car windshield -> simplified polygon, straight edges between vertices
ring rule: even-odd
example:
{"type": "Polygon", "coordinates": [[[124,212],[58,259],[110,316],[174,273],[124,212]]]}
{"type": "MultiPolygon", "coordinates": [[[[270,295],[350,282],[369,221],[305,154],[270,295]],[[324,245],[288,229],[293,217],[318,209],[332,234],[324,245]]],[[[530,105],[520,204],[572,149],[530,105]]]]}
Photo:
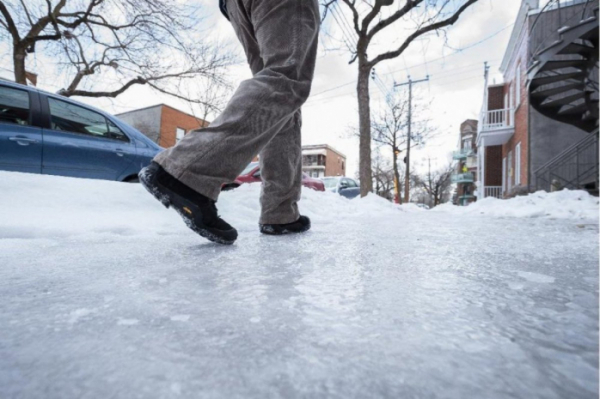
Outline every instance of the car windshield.
{"type": "Polygon", "coordinates": [[[325,188],[335,188],[337,185],[339,181],[339,178],[323,178],[322,180],[325,186],[325,188]]]}
{"type": "Polygon", "coordinates": [[[239,174],[241,175],[245,175],[248,173],[257,166],[258,166],[259,163],[257,162],[252,162],[239,174]]]}

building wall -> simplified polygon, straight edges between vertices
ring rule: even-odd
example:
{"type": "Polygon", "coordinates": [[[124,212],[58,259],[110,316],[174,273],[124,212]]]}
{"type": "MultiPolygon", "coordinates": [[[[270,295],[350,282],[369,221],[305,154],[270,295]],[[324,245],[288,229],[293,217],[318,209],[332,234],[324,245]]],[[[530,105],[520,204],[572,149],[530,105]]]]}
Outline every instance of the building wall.
{"type": "MultiPolygon", "coordinates": [[[[510,104],[505,104],[506,108],[514,108],[514,120],[515,132],[509,141],[502,146],[502,156],[499,162],[502,174],[502,157],[507,158],[506,189],[508,186],[509,179],[511,190],[522,190],[515,183],[516,161],[516,147],[520,142],[520,187],[527,187],[528,183],[528,148],[529,144],[528,140],[529,124],[529,98],[527,88],[527,68],[529,56],[528,37],[528,28],[522,30],[521,36],[516,43],[514,52],[504,74],[504,97],[510,104]],[[511,164],[508,163],[508,153],[512,151],[511,164]]],[[[505,193],[509,195],[512,193],[505,193]]]]}
{"type": "Polygon", "coordinates": [[[208,123],[199,118],[193,116],[182,112],[166,105],[162,105],[162,115],[160,127],[160,140],[159,145],[166,148],[174,146],[176,143],[176,132],[177,128],[181,128],[185,130],[185,134],[192,130],[208,126],[208,123]]]}
{"type": "Polygon", "coordinates": [[[159,144],[161,119],[161,105],[132,111],[115,116],[141,132],[157,144],[159,144]]]}
{"type": "Polygon", "coordinates": [[[346,166],[346,160],[344,156],[326,147],[326,161],[325,176],[345,176],[346,166]]]}
{"type": "MultiPolygon", "coordinates": [[[[530,107],[529,112],[530,134],[529,138],[530,154],[529,164],[530,168],[530,190],[535,190],[536,182],[534,172],[562,152],[587,136],[586,132],[574,126],[556,121],[547,117],[530,107]]],[[[580,16],[585,4],[579,4],[561,9],[561,15],[555,10],[544,13],[538,21],[534,33],[531,38],[531,44],[533,49],[543,47],[548,40],[556,37],[555,27],[559,17],[563,21],[569,20],[573,16],[580,16]]],[[[537,14],[528,17],[530,26],[534,23],[537,14]]]]}

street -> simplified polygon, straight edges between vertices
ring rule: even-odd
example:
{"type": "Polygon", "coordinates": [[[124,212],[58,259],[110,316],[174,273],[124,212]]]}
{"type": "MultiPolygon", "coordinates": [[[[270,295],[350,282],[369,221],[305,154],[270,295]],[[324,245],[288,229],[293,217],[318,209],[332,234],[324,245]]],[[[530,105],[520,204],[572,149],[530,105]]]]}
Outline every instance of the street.
{"type": "Polygon", "coordinates": [[[377,198],[350,201],[330,193],[304,192],[300,210],[312,218],[313,230],[303,235],[284,237],[260,236],[257,225],[259,185],[247,186],[223,194],[218,206],[224,218],[239,229],[240,239],[230,248],[207,242],[187,229],[174,212],[164,209],[138,185],[0,172],[0,398],[323,398],[597,398],[598,394],[598,219],[516,218],[397,207],[377,198]]]}

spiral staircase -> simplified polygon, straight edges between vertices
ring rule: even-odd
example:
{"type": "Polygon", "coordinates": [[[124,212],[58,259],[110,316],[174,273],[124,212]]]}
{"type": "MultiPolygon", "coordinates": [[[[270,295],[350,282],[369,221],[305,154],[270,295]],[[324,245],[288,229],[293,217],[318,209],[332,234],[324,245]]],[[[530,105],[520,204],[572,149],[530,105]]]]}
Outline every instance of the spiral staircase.
{"type": "Polygon", "coordinates": [[[581,15],[576,15],[557,29],[555,37],[549,39],[553,41],[532,54],[530,66],[528,70],[530,105],[540,113],[552,119],[575,126],[589,133],[590,136],[568,149],[535,172],[537,188],[549,190],[564,188],[577,189],[585,189],[597,195],[598,191],[598,124],[599,118],[598,105],[598,53],[599,7],[588,7],[598,1],[587,1],[581,15]]]}

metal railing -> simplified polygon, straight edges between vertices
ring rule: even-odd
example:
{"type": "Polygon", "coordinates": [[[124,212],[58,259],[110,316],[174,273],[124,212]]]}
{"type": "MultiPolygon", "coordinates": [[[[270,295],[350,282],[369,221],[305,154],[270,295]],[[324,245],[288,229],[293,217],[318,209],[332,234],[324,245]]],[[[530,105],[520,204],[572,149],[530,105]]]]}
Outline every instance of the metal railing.
{"type": "Polygon", "coordinates": [[[471,148],[463,148],[461,149],[453,152],[453,159],[455,160],[460,159],[464,159],[472,155],[474,150],[471,148]]]}
{"type": "Polygon", "coordinates": [[[588,3],[594,3],[590,0],[550,0],[542,9],[535,18],[530,31],[528,49],[529,47],[528,68],[536,61],[535,57],[538,53],[559,40],[561,32],[566,28],[571,27],[590,17],[594,16],[594,8],[588,3]]]}
{"type": "Polygon", "coordinates": [[[485,186],[484,189],[484,198],[487,197],[493,197],[501,199],[502,197],[502,186],[485,186]]]}
{"type": "Polygon", "coordinates": [[[506,109],[490,110],[482,112],[480,125],[481,127],[481,131],[502,129],[514,127],[514,108],[508,108],[506,109]]]}
{"type": "Polygon", "coordinates": [[[451,178],[452,183],[470,183],[474,181],[474,177],[473,173],[469,172],[465,172],[467,173],[453,174],[451,178]]]}
{"type": "Polygon", "coordinates": [[[554,191],[566,188],[569,189],[598,189],[599,157],[599,151],[598,130],[566,150],[534,172],[535,180],[535,186],[537,190],[554,191]]]}

